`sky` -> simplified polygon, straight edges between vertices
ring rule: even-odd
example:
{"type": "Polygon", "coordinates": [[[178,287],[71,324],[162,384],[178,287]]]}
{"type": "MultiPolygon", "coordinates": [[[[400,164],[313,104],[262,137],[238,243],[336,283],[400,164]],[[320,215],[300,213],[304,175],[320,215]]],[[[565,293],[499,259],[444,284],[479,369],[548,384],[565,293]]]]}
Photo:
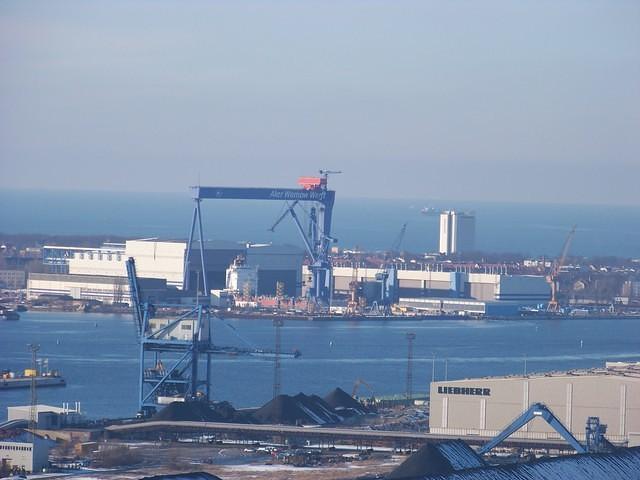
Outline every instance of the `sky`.
{"type": "Polygon", "coordinates": [[[313,175],[321,168],[343,170],[330,183],[344,197],[452,199],[486,201],[639,205],[640,166],[640,1],[405,1],[401,0],[243,1],[42,1],[4,0],[0,5],[0,189],[27,189],[186,192],[189,185],[265,186],[294,187],[299,175],[313,175]]]}

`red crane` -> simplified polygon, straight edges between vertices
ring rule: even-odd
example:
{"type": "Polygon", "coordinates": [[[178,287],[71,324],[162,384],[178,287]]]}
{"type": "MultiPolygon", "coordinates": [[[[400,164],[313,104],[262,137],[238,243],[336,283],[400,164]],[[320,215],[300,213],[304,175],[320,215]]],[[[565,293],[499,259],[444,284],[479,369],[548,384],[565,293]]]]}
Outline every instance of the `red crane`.
{"type": "Polygon", "coordinates": [[[576,225],[574,225],[568,234],[565,240],[560,257],[553,262],[549,273],[546,278],[551,287],[551,298],[547,306],[547,312],[557,313],[560,308],[558,300],[559,285],[559,281],[558,279],[561,268],[564,266],[572,240],[576,230],[576,225]]]}

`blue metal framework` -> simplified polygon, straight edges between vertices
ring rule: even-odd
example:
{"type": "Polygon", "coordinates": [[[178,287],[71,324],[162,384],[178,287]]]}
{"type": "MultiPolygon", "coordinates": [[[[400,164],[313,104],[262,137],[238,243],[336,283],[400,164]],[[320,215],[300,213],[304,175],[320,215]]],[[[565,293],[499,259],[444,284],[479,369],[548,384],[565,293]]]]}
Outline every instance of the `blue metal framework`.
{"type": "Polygon", "coordinates": [[[144,299],[138,281],[134,258],[129,258],[126,263],[131,302],[138,340],[140,345],[139,358],[139,412],[144,416],[148,416],[159,406],[158,397],[163,396],[171,397],[176,396],[186,400],[201,399],[208,401],[212,400],[211,379],[211,355],[246,355],[267,358],[286,356],[292,358],[300,357],[300,352],[284,353],[268,349],[227,347],[213,345],[211,322],[213,315],[208,306],[199,304],[192,307],[181,305],[160,304],[155,305],[144,299]],[[173,318],[156,319],[156,312],[166,307],[174,311],[178,308],[182,312],[173,318]],[[200,359],[206,360],[204,375],[199,369],[200,359]]]}
{"type": "Polygon", "coordinates": [[[547,406],[541,403],[534,403],[523,413],[493,439],[478,450],[478,453],[482,455],[490,451],[503,441],[530,421],[537,417],[541,417],[555,430],[579,453],[587,453],[587,450],[555,416],[547,406]]]}
{"type": "Polygon", "coordinates": [[[329,257],[330,244],[335,241],[331,236],[332,214],[335,198],[335,192],[326,188],[326,175],[333,172],[322,172],[325,181],[317,188],[307,189],[210,187],[202,186],[193,187],[195,204],[185,259],[184,278],[184,287],[186,291],[189,287],[189,266],[195,230],[197,223],[200,248],[200,258],[202,273],[202,285],[206,299],[209,293],[206,276],[205,258],[201,211],[201,202],[206,199],[225,200],[237,199],[248,200],[266,200],[292,202],[285,213],[276,223],[280,222],[287,214],[291,215],[304,242],[308,253],[311,259],[312,284],[309,294],[319,305],[329,305],[332,291],[332,269],[329,257]],[[310,216],[309,233],[305,232],[293,209],[300,202],[311,202],[313,205],[310,216]]]}
{"type": "Polygon", "coordinates": [[[211,355],[220,352],[211,344],[210,312],[204,305],[196,305],[172,319],[167,319],[166,324],[153,326],[150,320],[155,317],[156,307],[147,301],[143,301],[133,258],[129,258],[126,263],[132,305],[138,338],[140,343],[139,374],[139,412],[146,416],[158,408],[158,396],[178,396],[185,399],[193,399],[203,395],[208,402],[211,398],[211,355]],[[198,370],[199,358],[206,355],[206,367],[205,378],[201,378],[198,370]],[[200,386],[205,386],[205,393],[199,390],[200,386]],[[161,359],[161,354],[168,354],[168,358],[164,355],[161,359]]]}
{"type": "Polygon", "coordinates": [[[383,269],[383,270],[375,275],[376,281],[380,282],[380,306],[382,306],[382,313],[385,315],[391,315],[391,306],[399,301],[399,294],[397,272],[396,266],[392,264],[383,269]]]}

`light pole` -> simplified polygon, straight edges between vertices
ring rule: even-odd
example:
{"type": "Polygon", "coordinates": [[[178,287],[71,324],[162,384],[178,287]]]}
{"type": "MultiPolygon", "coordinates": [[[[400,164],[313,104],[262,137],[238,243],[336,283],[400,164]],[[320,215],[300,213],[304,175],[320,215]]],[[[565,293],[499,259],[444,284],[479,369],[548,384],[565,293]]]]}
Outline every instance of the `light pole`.
{"type": "Polygon", "coordinates": [[[435,382],[435,367],[436,355],[433,351],[432,356],[432,368],[431,383],[435,382]]]}

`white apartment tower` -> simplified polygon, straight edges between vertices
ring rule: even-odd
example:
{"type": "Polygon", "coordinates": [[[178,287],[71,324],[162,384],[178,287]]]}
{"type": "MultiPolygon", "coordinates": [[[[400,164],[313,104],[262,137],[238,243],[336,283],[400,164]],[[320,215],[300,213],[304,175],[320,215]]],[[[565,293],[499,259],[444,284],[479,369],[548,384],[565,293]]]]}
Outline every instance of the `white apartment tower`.
{"type": "Polygon", "coordinates": [[[475,215],[472,213],[452,211],[441,211],[440,219],[439,253],[449,255],[457,253],[473,251],[475,242],[475,215]]]}

